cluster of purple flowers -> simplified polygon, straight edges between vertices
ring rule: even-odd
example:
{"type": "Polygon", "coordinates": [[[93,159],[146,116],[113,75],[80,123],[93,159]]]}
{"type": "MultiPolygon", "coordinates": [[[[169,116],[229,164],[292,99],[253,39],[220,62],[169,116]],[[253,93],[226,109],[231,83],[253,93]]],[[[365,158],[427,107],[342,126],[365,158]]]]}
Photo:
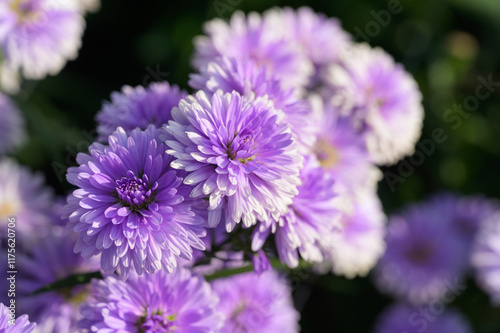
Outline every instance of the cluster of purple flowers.
{"type": "MultiPolygon", "coordinates": [[[[24,275],[18,280],[19,308],[37,323],[40,332],[268,332],[298,332],[299,313],[293,307],[290,284],[270,264],[280,262],[293,269],[308,263],[316,272],[330,272],[350,278],[367,275],[376,264],[375,279],[381,290],[402,300],[382,316],[376,332],[411,331],[407,320],[417,308],[438,298],[449,282],[460,282],[469,267],[476,268],[479,282],[495,301],[500,302],[500,251],[497,243],[500,233],[496,204],[483,198],[441,195],[390,218],[389,228],[376,188],[381,176],[379,166],[392,164],[412,153],[422,127],[423,115],[420,90],[412,77],[383,50],[354,42],[338,21],[306,9],[272,9],[262,14],[236,12],[228,23],[218,18],[204,25],[205,36],[196,37],[190,93],[166,82],[136,87],[124,86],[121,92],[114,92],[96,116],[99,139],[77,157],[78,166],[68,168],[67,181],[76,187],[62,208],[41,178],[7,158],[0,159],[0,218],[16,217],[23,242],[19,263],[24,275]],[[100,270],[103,278],[63,287],[56,283],[100,270]],[[254,271],[206,282],[204,275],[215,277],[219,270],[244,269],[253,265],[254,271]],[[40,294],[41,288],[51,284],[58,285],[40,294]]],[[[99,1],[71,0],[50,4],[50,0],[15,0],[0,2],[0,46],[3,56],[1,85],[6,90],[19,73],[30,80],[59,72],[67,60],[76,56],[84,26],[83,12],[97,9],[99,1]]],[[[0,155],[20,146],[24,136],[23,122],[16,107],[7,97],[0,94],[0,155]]],[[[435,332],[470,332],[466,322],[452,310],[427,325],[435,332]]],[[[27,332],[35,326],[22,317],[5,332],[27,332]]],[[[0,329],[5,323],[7,310],[0,304],[0,329]]]]}

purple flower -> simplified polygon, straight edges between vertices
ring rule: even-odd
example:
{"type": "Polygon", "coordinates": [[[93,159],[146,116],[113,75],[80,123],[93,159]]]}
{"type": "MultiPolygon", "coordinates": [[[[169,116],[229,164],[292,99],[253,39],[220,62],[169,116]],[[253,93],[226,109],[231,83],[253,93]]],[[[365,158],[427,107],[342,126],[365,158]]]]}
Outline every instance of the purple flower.
{"type": "Polygon", "coordinates": [[[375,328],[375,333],[393,333],[397,332],[414,333],[418,333],[422,332],[429,333],[472,333],[473,331],[469,323],[461,314],[454,310],[449,310],[433,312],[431,306],[424,310],[424,315],[422,312],[423,307],[415,307],[402,303],[396,303],[385,310],[380,316],[375,328]]]}
{"type": "Polygon", "coordinates": [[[453,283],[462,279],[467,260],[464,256],[464,245],[460,238],[453,232],[440,210],[440,206],[433,203],[426,202],[410,206],[401,214],[390,217],[386,239],[387,249],[376,270],[376,283],[381,290],[406,299],[415,304],[428,302],[440,296],[447,283],[453,283]]]}
{"type": "Polygon", "coordinates": [[[208,283],[198,276],[193,275],[187,270],[181,268],[170,274],[162,270],[150,275],[137,276],[132,273],[127,281],[120,280],[113,276],[109,276],[102,280],[93,280],[92,284],[93,288],[92,297],[87,304],[82,305],[81,312],[84,318],[79,324],[81,328],[86,329],[90,332],[160,332],[203,333],[218,332],[223,319],[221,315],[216,310],[218,299],[208,283]]]}
{"type": "Polygon", "coordinates": [[[24,120],[19,110],[9,97],[1,93],[0,94],[0,155],[12,152],[24,143],[26,137],[24,120]]]}
{"type": "Polygon", "coordinates": [[[376,264],[385,251],[385,244],[384,240],[386,219],[379,199],[376,192],[376,186],[369,189],[360,190],[353,194],[347,193],[345,189],[339,192],[339,201],[335,202],[340,212],[340,222],[341,227],[335,232],[331,232],[325,235],[321,240],[321,245],[325,260],[320,266],[323,270],[328,269],[338,275],[343,275],[349,278],[353,278],[357,276],[365,276],[376,264]]]}
{"type": "Polygon", "coordinates": [[[285,280],[273,271],[268,271],[259,276],[254,272],[245,273],[222,279],[215,280],[212,284],[214,291],[220,298],[218,310],[224,314],[227,319],[220,333],[228,333],[244,332],[251,333],[271,333],[282,332],[291,333],[299,331],[299,313],[294,309],[290,289],[285,280]]]}
{"type": "Polygon", "coordinates": [[[258,276],[265,272],[270,270],[271,268],[272,267],[268,257],[267,256],[264,252],[263,250],[259,250],[254,254],[252,256],[252,261],[254,269],[254,270],[258,276]]]}
{"type": "Polygon", "coordinates": [[[76,331],[76,323],[80,318],[77,307],[84,301],[88,294],[88,286],[81,285],[71,288],[50,291],[31,296],[29,294],[49,284],[65,279],[71,275],[92,272],[99,270],[99,260],[85,260],[79,255],[72,252],[75,241],[68,233],[56,228],[52,230],[52,234],[44,237],[33,248],[30,254],[20,254],[17,261],[19,273],[17,277],[17,306],[20,311],[29,315],[31,319],[38,323],[37,328],[39,332],[65,333],[76,331]]]}
{"type": "Polygon", "coordinates": [[[308,158],[306,164],[301,172],[302,185],[298,187],[298,193],[294,198],[286,214],[277,219],[272,218],[261,222],[255,229],[253,236],[252,248],[255,252],[262,247],[270,233],[274,233],[276,246],[281,261],[293,268],[297,267],[299,262],[299,253],[306,261],[315,262],[321,262],[323,258],[319,245],[319,241],[335,229],[341,227],[338,223],[338,212],[335,206],[336,195],[333,180],[328,173],[325,173],[314,158],[308,158]]]}
{"type": "Polygon", "coordinates": [[[260,67],[264,68],[278,78],[285,89],[301,89],[307,85],[313,72],[313,66],[307,57],[305,50],[295,43],[291,43],[284,39],[282,28],[279,22],[262,17],[258,14],[253,12],[246,16],[238,10],[232,17],[229,24],[221,19],[215,19],[205,24],[204,31],[209,36],[200,36],[195,39],[195,54],[193,63],[197,69],[201,69],[216,58],[222,56],[243,60],[249,59],[253,61],[260,67]]]}
{"type": "Polygon", "coordinates": [[[500,305],[500,249],[499,245],[500,235],[500,211],[493,213],[488,220],[484,221],[474,243],[471,256],[471,262],[476,274],[476,278],[482,289],[488,293],[492,302],[496,305],[500,305]]]}
{"type": "Polygon", "coordinates": [[[135,128],[128,137],[122,127],[109,137],[109,147],[95,142],[89,149],[90,155],[78,154],[77,161],[81,166],[69,168],[67,178],[70,183],[78,187],[68,198],[67,212],[70,220],[69,227],[78,233],[78,240],[75,246],[75,252],[80,252],[85,259],[101,253],[101,268],[109,274],[118,268],[121,275],[125,278],[133,267],[139,275],[144,271],[150,274],[157,270],[163,269],[171,271],[177,266],[177,258],[192,259],[192,248],[205,249],[200,237],[205,236],[204,219],[192,211],[192,207],[198,207],[200,202],[189,198],[192,187],[183,184],[181,174],[169,166],[173,158],[165,154],[166,146],[158,139],[161,132],[152,125],[144,131],[135,128]]]}
{"type": "Polygon", "coordinates": [[[173,168],[185,170],[189,173],[183,183],[196,186],[191,193],[192,197],[209,197],[209,211],[208,222],[211,227],[217,225],[224,210],[226,227],[230,232],[241,219],[245,226],[249,227],[256,224],[257,220],[266,220],[270,216],[277,218],[287,212],[287,208],[297,191],[297,185],[301,183],[298,177],[303,158],[298,154],[283,112],[276,110],[266,98],[250,99],[243,98],[236,92],[224,94],[219,91],[210,98],[202,90],[194,96],[190,96],[180,102],[179,107],[172,110],[173,119],[166,128],[173,137],[166,140],[167,152],[176,158],[171,164],[173,168]]]}
{"type": "Polygon", "coordinates": [[[394,63],[393,58],[379,48],[372,49],[366,44],[357,44],[342,53],[340,64],[334,64],[324,74],[326,83],[329,88],[328,95],[333,97],[342,114],[347,115],[363,135],[370,155],[374,162],[378,164],[393,164],[406,155],[411,155],[414,151],[414,147],[420,135],[423,122],[424,112],[421,103],[422,98],[417,84],[401,65],[394,63]]]}
{"type": "Polygon", "coordinates": [[[160,83],[152,83],[146,88],[139,86],[135,88],[128,86],[124,86],[121,92],[115,92],[111,94],[111,102],[105,102],[101,110],[96,117],[98,124],[97,130],[99,134],[99,141],[107,141],[109,135],[113,133],[117,127],[122,127],[128,135],[135,128],[145,129],[151,124],[159,128],[168,123],[171,119],[171,111],[173,107],[178,105],[179,101],[187,95],[186,91],[181,90],[175,85],[171,86],[166,82],[160,83]]]}
{"type": "Polygon", "coordinates": [[[36,323],[30,323],[27,315],[23,315],[15,319],[15,314],[12,318],[8,307],[1,303],[0,304],[0,332],[7,333],[31,333],[36,327],[36,323]]]}
{"type": "MultiPolygon", "coordinates": [[[[0,220],[7,222],[13,221],[16,234],[30,237],[34,234],[38,235],[46,233],[48,226],[52,223],[53,215],[50,209],[53,205],[53,194],[51,190],[45,186],[43,176],[39,174],[35,174],[27,168],[16,163],[14,160],[4,158],[0,160],[0,220]]],[[[7,227],[7,223],[3,223],[3,227],[0,233],[5,234],[7,227]]]]}
{"type": "Polygon", "coordinates": [[[55,75],[62,69],[67,61],[76,58],[80,45],[85,23],[81,15],[76,1],[28,0],[13,0],[0,2],[0,46],[3,52],[4,61],[8,63],[12,69],[22,71],[24,77],[28,79],[40,79],[49,74],[55,75]]]}
{"type": "Polygon", "coordinates": [[[247,59],[245,60],[223,57],[215,59],[204,67],[200,69],[200,74],[191,74],[189,84],[195,89],[202,90],[211,95],[220,89],[224,92],[231,92],[236,91],[241,95],[250,98],[253,96],[259,97],[263,97],[267,95],[270,100],[274,102],[275,108],[282,110],[285,114],[295,139],[297,140],[299,150],[306,152],[311,149],[314,142],[315,128],[312,123],[313,120],[311,107],[307,101],[298,98],[293,89],[283,90],[280,82],[276,79],[264,68],[260,68],[252,61],[247,59]]]}

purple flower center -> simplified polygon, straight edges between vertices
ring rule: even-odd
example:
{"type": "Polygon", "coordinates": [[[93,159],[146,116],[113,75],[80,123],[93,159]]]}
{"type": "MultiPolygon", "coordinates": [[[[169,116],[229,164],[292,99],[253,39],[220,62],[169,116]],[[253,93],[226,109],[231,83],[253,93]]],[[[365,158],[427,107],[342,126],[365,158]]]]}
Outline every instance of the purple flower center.
{"type": "Polygon", "coordinates": [[[177,329],[174,325],[175,315],[166,316],[159,314],[151,315],[146,317],[144,323],[140,327],[140,332],[149,333],[172,333],[177,329]]]}
{"type": "Polygon", "coordinates": [[[234,139],[230,141],[227,145],[227,155],[229,159],[233,160],[237,160],[242,163],[246,163],[248,161],[252,161],[254,158],[253,147],[254,149],[254,139],[251,134],[241,135],[243,136],[236,135],[234,139]]]}
{"type": "Polygon", "coordinates": [[[314,149],[317,157],[322,167],[327,168],[331,168],[338,164],[339,159],[339,155],[337,149],[325,139],[319,139],[314,149]]]}
{"type": "Polygon", "coordinates": [[[428,262],[429,259],[433,256],[434,252],[432,246],[429,244],[415,244],[409,248],[406,252],[406,256],[411,263],[418,265],[422,265],[428,262]]]}
{"type": "Polygon", "coordinates": [[[135,209],[146,208],[151,203],[154,198],[154,191],[158,187],[158,183],[154,182],[153,186],[149,186],[149,180],[146,174],[140,178],[136,177],[130,170],[127,174],[128,177],[123,177],[119,180],[116,181],[116,188],[117,194],[123,205],[135,209]]]}

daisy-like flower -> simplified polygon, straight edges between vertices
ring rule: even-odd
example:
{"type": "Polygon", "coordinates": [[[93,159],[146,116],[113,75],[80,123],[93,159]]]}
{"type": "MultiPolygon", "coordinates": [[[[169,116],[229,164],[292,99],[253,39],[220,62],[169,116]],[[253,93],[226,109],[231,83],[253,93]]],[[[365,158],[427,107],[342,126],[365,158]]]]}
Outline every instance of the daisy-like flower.
{"type": "Polygon", "coordinates": [[[331,174],[332,178],[345,184],[348,189],[353,191],[358,188],[366,188],[368,184],[372,185],[374,175],[378,174],[378,171],[371,161],[362,137],[357,133],[350,122],[340,116],[337,109],[333,105],[331,101],[326,101],[315,95],[310,97],[310,102],[313,108],[314,121],[317,125],[315,143],[312,149],[312,153],[316,156],[322,167],[325,171],[331,174]]]}
{"type": "Polygon", "coordinates": [[[18,164],[13,160],[5,158],[0,160],[0,219],[2,226],[1,234],[5,233],[7,228],[7,221],[14,220],[16,233],[30,236],[34,234],[39,235],[45,233],[49,225],[52,223],[53,215],[50,210],[53,205],[53,194],[51,190],[45,186],[45,182],[42,175],[33,173],[27,168],[18,164]]]}
{"type": "Polygon", "coordinates": [[[226,318],[224,325],[220,332],[225,333],[243,332],[252,333],[270,333],[281,332],[291,333],[299,331],[299,313],[294,309],[290,289],[285,280],[274,271],[268,271],[258,275],[254,272],[245,273],[222,279],[218,279],[212,282],[213,291],[221,298],[217,309],[224,314],[226,318]]]}
{"type": "Polygon", "coordinates": [[[228,93],[235,91],[241,95],[249,98],[253,96],[260,97],[268,96],[274,103],[275,108],[283,111],[287,117],[287,121],[290,125],[294,137],[298,143],[298,149],[305,153],[310,150],[314,142],[315,132],[315,128],[312,123],[312,109],[308,102],[295,96],[293,89],[283,90],[279,81],[269,74],[265,68],[259,68],[254,61],[222,57],[215,59],[206,66],[200,69],[200,74],[191,74],[189,84],[195,89],[202,90],[209,94],[214,94],[219,89],[228,93]]]}
{"type": "Polygon", "coordinates": [[[126,333],[149,332],[168,332],[203,333],[219,332],[223,318],[216,309],[218,298],[208,283],[198,276],[192,274],[186,269],[179,269],[170,274],[162,270],[150,275],[137,276],[132,273],[127,281],[120,280],[113,276],[109,276],[102,280],[93,280],[92,298],[80,309],[84,318],[78,326],[91,332],[119,332],[126,333]]]}
{"type": "Polygon", "coordinates": [[[67,61],[76,58],[80,45],[85,23],[78,7],[78,3],[74,0],[59,1],[55,0],[5,0],[0,3],[0,43],[5,61],[15,70],[22,71],[23,76],[29,79],[41,79],[47,75],[55,75],[62,69],[67,61]]]}
{"type": "Polygon", "coordinates": [[[87,259],[101,253],[101,268],[108,274],[118,268],[121,275],[125,278],[133,267],[139,275],[144,271],[150,274],[157,270],[164,269],[171,272],[177,265],[177,258],[192,260],[192,247],[203,250],[204,245],[201,239],[205,234],[203,218],[193,212],[192,207],[198,207],[199,201],[188,198],[192,188],[183,184],[181,174],[169,166],[173,158],[165,154],[166,146],[158,139],[162,131],[151,125],[144,131],[135,128],[129,137],[121,127],[109,138],[109,147],[95,142],[89,149],[90,154],[78,154],[77,161],[81,166],[69,168],[67,178],[70,183],[78,187],[68,198],[68,204],[65,209],[70,219],[69,227],[78,233],[78,240],[74,249],[87,259]]]}
{"type": "Polygon", "coordinates": [[[374,333],[396,333],[394,332],[417,333],[423,332],[430,333],[472,333],[473,331],[468,321],[458,312],[454,310],[446,310],[437,312],[433,312],[432,307],[428,308],[422,307],[416,307],[403,303],[396,303],[385,310],[380,316],[376,324],[374,333]]]}
{"type": "Polygon", "coordinates": [[[280,23],[265,18],[254,12],[247,15],[237,10],[231,18],[229,24],[221,19],[215,19],[205,24],[204,29],[207,36],[200,36],[195,39],[195,54],[193,63],[197,69],[201,69],[217,57],[224,56],[241,60],[251,59],[260,67],[264,68],[278,78],[285,89],[299,89],[307,85],[313,72],[313,66],[306,53],[298,44],[289,42],[284,39],[280,23]]]}
{"type": "Polygon", "coordinates": [[[135,128],[145,129],[151,124],[159,128],[168,123],[171,119],[171,111],[173,107],[178,105],[179,101],[187,95],[186,91],[181,90],[175,85],[170,85],[166,82],[157,83],[153,82],[146,88],[139,86],[135,88],[128,86],[124,86],[121,92],[113,92],[111,95],[111,102],[105,102],[101,110],[96,117],[98,125],[97,129],[99,136],[99,141],[107,141],[109,135],[113,133],[117,127],[122,127],[128,134],[135,128]]]}
{"type": "Polygon", "coordinates": [[[302,258],[310,262],[322,262],[323,256],[319,244],[320,240],[340,227],[338,220],[338,213],[335,202],[336,196],[333,179],[318,166],[315,158],[309,156],[301,173],[302,185],[298,187],[298,194],[294,197],[287,214],[282,216],[278,220],[270,219],[262,222],[255,228],[252,243],[252,250],[257,251],[263,246],[270,233],[274,233],[276,246],[281,261],[293,268],[297,267],[299,262],[299,253],[302,258]]]}
{"type": "Polygon", "coordinates": [[[19,110],[9,97],[1,93],[0,94],[0,155],[12,152],[20,146],[24,141],[26,136],[24,120],[19,110]]]}
{"type": "Polygon", "coordinates": [[[410,206],[401,214],[390,217],[386,239],[387,249],[376,269],[376,283],[380,290],[408,300],[414,304],[420,304],[428,302],[440,297],[443,291],[447,288],[447,284],[461,281],[466,267],[466,261],[463,255],[464,251],[464,245],[460,238],[453,232],[446,220],[442,218],[442,213],[436,210],[434,204],[427,202],[410,206]]]}
{"type": "Polygon", "coordinates": [[[328,95],[334,97],[336,103],[355,125],[364,136],[367,148],[374,162],[378,164],[393,164],[406,155],[411,155],[414,151],[414,147],[420,135],[423,122],[424,113],[421,101],[422,97],[416,82],[404,69],[400,64],[396,64],[390,55],[378,48],[372,49],[368,44],[359,44],[353,46],[342,54],[340,64],[333,64],[325,74],[325,81],[329,88],[328,95]]]}
{"type": "Polygon", "coordinates": [[[302,156],[297,153],[295,144],[283,112],[274,108],[267,98],[245,99],[236,92],[224,94],[219,91],[210,98],[202,90],[194,96],[190,96],[180,102],[179,107],[172,110],[173,119],[166,128],[173,137],[165,141],[169,148],[167,152],[175,157],[171,167],[189,172],[183,183],[196,186],[191,193],[191,197],[209,197],[209,209],[208,222],[210,226],[216,226],[219,222],[223,210],[227,229],[230,232],[241,219],[246,228],[256,224],[257,220],[265,220],[272,216],[276,218],[286,213],[293,197],[297,194],[297,187],[300,183],[299,174],[302,164],[302,156]]]}
{"type": "Polygon", "coordinates": [[[335,205],[339,211],[341,227],[336,232],[325,234],[325,237],[321,238],[321,245],[325,260],[320,266],[320,270],[329,270],[338,275],[343,275],[349,278],[353,278],[357,276],[365,276],[376,264],[379,259],[385,251],[385,241],[384,243],[386,217],[383,212],[381,204],[376,192],[375,187],[368,189],[358,191],[354,194],[346,193],[345,188],[341,189],[338,194],[339,198],[335,205]]]}
{"type": "Polygon", "coordinates": [[[484,222],[477,236],[473,246],[471,257],[471,263],[475,271],[477,280],[482,289],[488,293],[492,302],[496,305],[500,305],[500,249],[499,245],[500,235],[500,210],[491,215],[489,219],[484,222]]]}
{"type": "MultiPolygon", "coordinates": [[[[0,302],[0,331],[7,333],[29,333],[33,332],[36,327],[36,323],[30,323],[27,315],[23,315],[15,319],[15,313],[12,317],[11,314],[10,309],[6,306],[0,302]]],[[[15,312],[15,305],[14,307],[14,314],[15,312]]]]}
{"type": "Polygon", "coordinates": [[[281,27],[282,34],[286,40],[292,43],[297,43],[306,53],[308,57],[316,67],[316,71],[320,71],[325,66],[337,62],[339,57],[339,53],[351,43],[351,37],[347,32],[343,31],[338,20],[333,18],[328,18],[324,15],[320,13],[315,13],[310,7],[302,7],[296,10],[288,7],[283,8],[277,8],[267,11],[264,15],[266,19],[274,21],[281,27]]]}
{"type": "Polygon", "coordinates": [[[99,269],[99,261],[93,258],[95,260],[84,260],[80,255],[73,252],[73,248],[76,240],[64,230],[55,228],[51,234],[44,237],[33,248],[30,254],[19,255],[17,263],[19,272],[16,283],[17,306],[20,311],[29,315],[31,319],[37,322],[37,332],[43,332],[62,333],[73,332],[77,330],[76,324],[80,317],[78,307],[86,298],[89,292],[88,287],[83,285],[45,292],[30,297],[29,294],[47,285],[64,279],[75,274],[95,272],[99,269]]]}

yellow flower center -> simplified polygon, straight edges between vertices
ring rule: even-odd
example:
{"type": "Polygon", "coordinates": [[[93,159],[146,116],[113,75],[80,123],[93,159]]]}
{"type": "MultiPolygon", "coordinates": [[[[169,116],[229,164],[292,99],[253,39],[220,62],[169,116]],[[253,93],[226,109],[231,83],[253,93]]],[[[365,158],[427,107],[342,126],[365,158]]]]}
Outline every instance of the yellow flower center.
{"type": "Polygon", "coordinates": [[[16,206],[8,202],[3,202],[5,203],[0,203],[0,217],[11,217],[15,215],[16,211],[16,206]]]}
{"type": "Polygon", "coordinates": [[[17,14],[19,23],[20,22],[34,22],[41,21],[42,19],[43,14],[31,10],[26,8],[23,8],[22,4],[25,0],[13,0],[10,4],[10,6],[11,10],[17,14]]]}
{"type": "Polygon", "coordinates": [[[337,149],[328,142],[321,138],[317,143],[315,149],[317,157],[320,163],[323,168],[331,168],[337,165],[340,159],[340,157],[337,149]]]}

